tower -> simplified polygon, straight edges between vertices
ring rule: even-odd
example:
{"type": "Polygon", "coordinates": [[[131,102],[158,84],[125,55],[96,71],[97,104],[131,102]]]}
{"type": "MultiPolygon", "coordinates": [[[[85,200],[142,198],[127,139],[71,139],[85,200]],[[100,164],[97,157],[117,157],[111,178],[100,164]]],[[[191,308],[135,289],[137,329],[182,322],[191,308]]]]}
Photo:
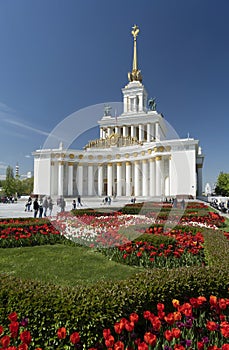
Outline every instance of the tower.
{"type": "Polygon", "coordinates": [[[134,41],[133,52],[133,61],[132,72],[129,72],[128,75],[129,82],[122,90],[123,96],[124,110],[124,114],[129,114],[146,112],[147,108],[147,93],[142,83],[142,77],[141,72],[138,68],[137,51],[137,36],[139,32],[139,27],[136,25],[134,25],[131,32],[133,36],[134,41]]]}

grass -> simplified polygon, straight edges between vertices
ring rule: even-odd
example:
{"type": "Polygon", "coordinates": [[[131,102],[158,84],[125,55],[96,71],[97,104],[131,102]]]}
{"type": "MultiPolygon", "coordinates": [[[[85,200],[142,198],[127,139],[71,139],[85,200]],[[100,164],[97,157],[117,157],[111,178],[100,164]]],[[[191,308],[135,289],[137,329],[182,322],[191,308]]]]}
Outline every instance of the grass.
{"type": "Polygon", "coordinates": [[[7,274],[26,279],[38,280],[47,283],[51,283],[64,286],[71,286],[91,284],[104,280],[124,280],[134,275],[143,270],[120,264],[107,260],[103,255],[88,248],[62,245],[47,245],[43,246],[0,249],[0,269],[1,273],[7,274]]]}
{"type": "Polygon", "coordinates": [[[225,222],[226,226],[227,227],[223,228],[224,231],[229,232],[229,219],[227,218],[225,218],[225,222]]]}

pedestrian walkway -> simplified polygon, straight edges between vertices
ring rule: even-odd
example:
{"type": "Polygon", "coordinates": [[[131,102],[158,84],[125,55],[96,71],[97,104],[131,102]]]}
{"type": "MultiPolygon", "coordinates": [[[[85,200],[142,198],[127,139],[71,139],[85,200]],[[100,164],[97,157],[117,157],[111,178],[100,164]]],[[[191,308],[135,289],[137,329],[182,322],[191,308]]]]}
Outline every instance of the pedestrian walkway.
{"type": "MultiPolygon", "coordinates": [[[[0,203],[0,218],[6,218],[33,217],[33,211],[31,212],[25,212],[25,207],[26,199],[19,199],[17,202],[13,203],[8,203],[6,204],[0,203]]],[[[120,207],[120,208],[124,206],[126,204],[131,202],[127,200],[129,199],[124,198],[112,200],[111,204],[105,206],[102,202],[103,198],[93,197],[86,197],[81,200],[83,206],[78,210],[86,208],[103,208],[108,207],[112,209],[112,207],[116,207],[114,208],[120,207]]],[[[66,204],[65,211],[70,211],[72,208],[72,200],[75,198],[67,198],[66,200],[65,198],[66,204]]],[[[56,205],[56,200],[54,200],[54,205],[53,209],[52,216],[56,216],[57,213],[60,212],[60,207],[56,205]]]]}

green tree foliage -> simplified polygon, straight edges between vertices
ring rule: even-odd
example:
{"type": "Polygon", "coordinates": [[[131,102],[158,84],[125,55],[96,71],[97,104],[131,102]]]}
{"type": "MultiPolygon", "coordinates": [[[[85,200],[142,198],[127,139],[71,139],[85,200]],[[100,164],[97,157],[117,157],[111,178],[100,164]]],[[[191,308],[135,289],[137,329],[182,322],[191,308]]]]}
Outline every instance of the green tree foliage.
{"type": "Polygon", "coordinates": [[[24,179],[21,181],[22,185],[22,194],[25,195],[30,195],[33,191],[34,177],[30,177],[32,178],[28,178],[24,179]]]}
{"type": "Polygon", "coordinates": [[[33,191],[33,186],[34,178],[22,179],[22,181],[18,175],[16,178],[14,177],[13,168],[9,166],[8,166],[6,170],[6,179],[2,183],[3,190],[6,196],[15,196],[17,197],[23,195],[30,195],[33,191]]]}
{"type": "Polygon", "coordinates": [[[15,195],[15,180],[13,170],[14,169],[10,166],[8,166],[6,170],[6,179],[4,183],[3,188],[4,191],[7,196],[15,195]]]}
{"type": "Polygon", "coordinates": [[[218,177],[216,186],[215,191],[216,194],[219,195],[225,196],[229,196],[229,173],[220,172],[219,176],[218,177]]]}

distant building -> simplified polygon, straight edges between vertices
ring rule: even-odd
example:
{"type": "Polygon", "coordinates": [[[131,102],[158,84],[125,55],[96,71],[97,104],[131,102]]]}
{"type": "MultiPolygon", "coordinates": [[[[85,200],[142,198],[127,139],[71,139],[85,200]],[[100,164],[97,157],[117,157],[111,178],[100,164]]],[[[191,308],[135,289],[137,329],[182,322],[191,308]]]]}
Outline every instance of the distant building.
{"type": "Polygon", "coordinates": [[[19,167],[18,162],[15,167],[15,177],[19,177],[19,167]]]}
{"type": "Polygon", "coordinates": [[[137,64],[137,48],[136,41],[139,30],[135,25],[132,32],[134,40],[133,67],[132,72],[128,73],[129,83],[122,89],[124,110],[120,116],[113,117],[109,106],[105,107],[104,114],[98,122],[100,130],[100,138],[89,142],[83,150],[64,149],[62,142],[58,148],[38,150],[34,152],[34,193],[55,196],[74,196],[78,195],[89,196],[108,196],[127,197],[134,196],[153,199],[165,197],[184,196],[191,196],[202,195],[202,170],[204,158],[198,141],[192,138],[178,139],[167,139],[167,129],[163,115],[157,112],[155,99],[147,100],[147,93],[142,81],[142,76],[137,64]]]}
{"type": "Polygon", "coordinates": [[[206,183],[205,188],[205,195],[207,196],[212,194],[212,191],[211,187],[209,183],[206,183]]]}

